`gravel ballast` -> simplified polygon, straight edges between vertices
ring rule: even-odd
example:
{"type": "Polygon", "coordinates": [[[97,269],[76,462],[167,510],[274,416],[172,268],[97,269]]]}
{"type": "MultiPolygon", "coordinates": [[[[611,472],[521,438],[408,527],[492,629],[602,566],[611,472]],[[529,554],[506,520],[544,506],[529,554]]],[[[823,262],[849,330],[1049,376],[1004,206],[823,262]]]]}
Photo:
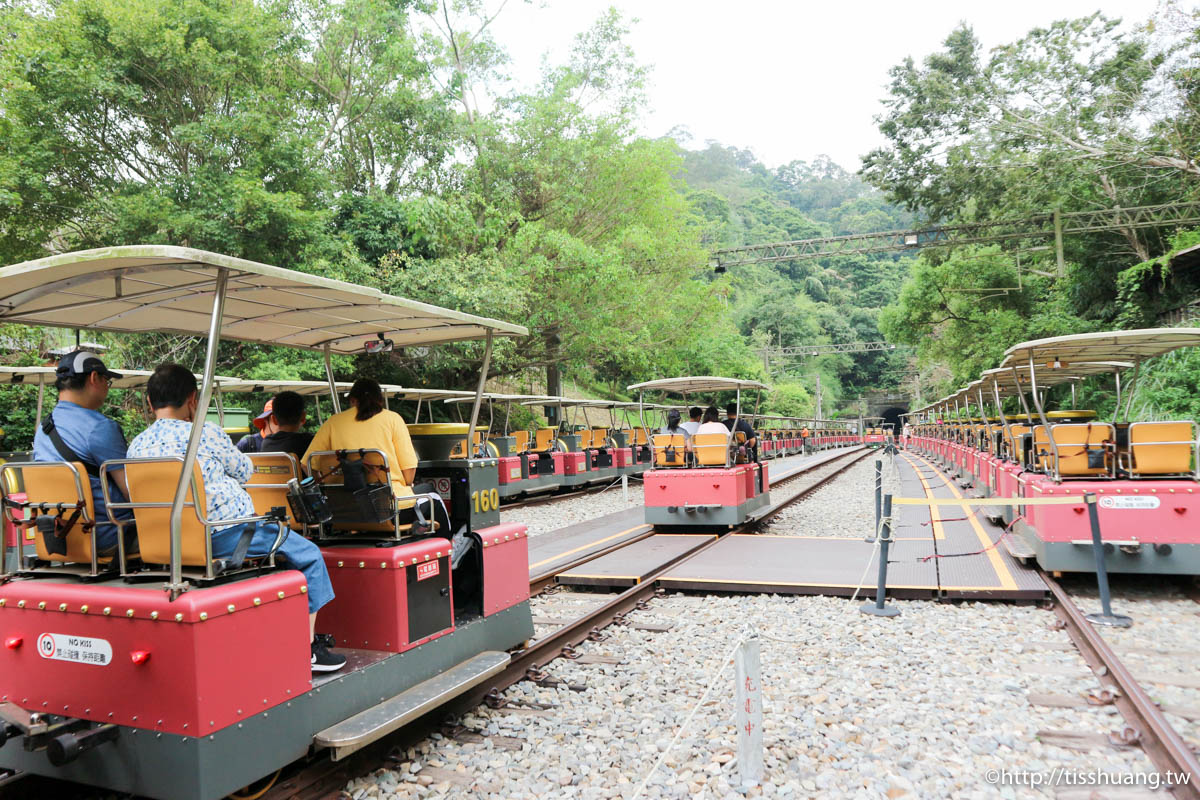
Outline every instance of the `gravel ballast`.
{"type": "MultiPolygon", "coordinates": [[[[897,601],[903,615],[891,620],[864,617],[847,600],[817,597],[674,595],[657,598],[649,609],[630,615],[631,622],[670,623],[668,632],[647,632],[628,626],[610,628],[605,641],[581,645],[582,653],[619,657],[621,664],[582,664],[561,658],[547,667],[555,678],[588,686],[584,692],[519,683],[504,694],[511,699],[556,706],[545,712],[480,708],[460,720],[476,741],[434,738],[399,756],[401,762],[350,783],[350,797],[631,798],[751,621],[761,630],[766,784],[749,794],[783,798],[908,797],[1055,797],[1055,789],[989,784],[989,769],[1145,771],[1152,769],[1139,748],[1104,748],[1083,752],[1038,742],[1040,729],[1099,734],[1120,730],[1122,722],[1114,707],[1052,708],[1027,703],[1029,691],[1075,696],[1098,687],[1075,650],[1054,649],[1070,642],[1066,634],[1049,630],[1053,614],[1030,606],[970,603],[959,605],[897,601]]],[[[713,694],[649,781],[643,798],[738,797],[732,669],[718,677],[713,694]]],[[[601,600],[605,595],[562,593],[535,600],[537,615],[558,617],[601,600]]]]}

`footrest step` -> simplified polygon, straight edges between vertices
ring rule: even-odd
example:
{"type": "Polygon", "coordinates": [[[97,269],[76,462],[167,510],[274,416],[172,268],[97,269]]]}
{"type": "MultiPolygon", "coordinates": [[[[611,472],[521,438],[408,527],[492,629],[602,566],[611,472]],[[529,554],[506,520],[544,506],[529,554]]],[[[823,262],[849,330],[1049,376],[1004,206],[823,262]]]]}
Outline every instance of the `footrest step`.
{"type": "Polygon", "coordinates": [[[317,733],[314,737],[315,746],[331,749],[332,760],[339,760],[405,725],[503,670],[511,660],[509,654],[498,651],[485,651],[441,673],[417,684],[405,691],[317,733]]]}

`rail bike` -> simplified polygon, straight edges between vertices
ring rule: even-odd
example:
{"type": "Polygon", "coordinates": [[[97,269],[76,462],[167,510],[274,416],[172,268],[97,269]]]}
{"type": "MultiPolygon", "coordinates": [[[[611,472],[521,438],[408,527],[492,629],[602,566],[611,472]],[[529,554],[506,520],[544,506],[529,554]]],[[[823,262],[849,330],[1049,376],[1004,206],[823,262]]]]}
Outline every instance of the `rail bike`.
{"type": "Polygon", "coordinates": [[[1200,575],[1200,443],[1194,420],[1134,420],[1132,410],[1144,362],[1181,348],[1200,346],[1200,328],[1165,328],[1092,333],[1033,340],[1015,345],[1007,350],[1003,363],[963,389],[916,412],[914,447],[935,459],[979,497],[1013,501],[987,509],[986,514],[1013,531],[1003,541],[1010,554],[1054,572],[1096,570],[1089,516],[1083,501],[1084,493],[1095,494],[1106,569],[1113,572],[1200,575]],[[1111,419],[1100,419],[1095,410],[1077,408],[1078,387],[1083,381],[1111,378],[1117,394],[1111,419]],[[1079,497],[1078,504],[1019,503],[1020,499],[1079,497]]]}
{"type": "MultiPolygon", "coordinates": [[[[323,352],[333,412],[341,410],[330,356],[380,349],[376,342],[412,347],[475,339],[486,340],[482,370],[485,374],[495,336],[526,336],[526,328],[392,296],[360,286],[189,248],[149,245],[68,253],[0,269],[0,322],[118,332],[162,332],[207,338],[199,401],[185,457],[124,460],[139,555],[99,553],[94,536],[92,494],[84,465],[77,462],[8,462],[2,471],[4,517],[17,527],[77,509],[84,524],[67,527],[65,554],[37,538],[34,553],[0,576],[0,766],[141,796],[203,800],[222,797],[298,759],[311,756],[341,759],[502,670],[512,649],[534,634],[528,602],[528,553],[524,525],[500,523],[496,504],[476,502],[497,490],[494,459],[450,458],[459,443],[471,440],[481,398],[477,391],[469,424],[413,431],[418,481],[446,482],[449,529],[418,530],[404,521],[390,480],[356,489],[334,468],[309,487],[333,510],[318,516],[288,502],[300,465],[288,454],[260,454],[245,489],[282,537],[307,535],[319,547],[337,597],[319,612],[317,626],[349,660],[343,670],[318,676],[310,670],[308,588],[300,572],[275,567],[270,556],[244,561],[212,559],[196,457],[201,429],[214,393],[217,349],[222,339],[323,352]]],[[[388,475],[387,461],[369,452],[314,454],[339,460],[365,459],[388,475]]]]}

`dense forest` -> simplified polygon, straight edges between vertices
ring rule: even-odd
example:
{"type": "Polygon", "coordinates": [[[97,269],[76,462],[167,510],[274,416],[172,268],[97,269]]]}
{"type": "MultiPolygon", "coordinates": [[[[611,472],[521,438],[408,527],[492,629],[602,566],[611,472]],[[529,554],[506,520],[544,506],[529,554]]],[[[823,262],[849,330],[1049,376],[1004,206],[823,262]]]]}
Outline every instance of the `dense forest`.
{"type": "MultiPolygon", "coordinates": [[[[887,143],[865,157],[861,176],[927,224],[950,224],[1026,218],[1040,214],[1193,202],[1200,194],[1200,14],[1165,2],[1152,19],[1119,21],[1097,14],[1033,29],[1019,40],[986,50],[970,27],[955,27],[940,50],[918,62],[910,59],[894,67],[878,125],[887,143]]],[[[1175,269],[1174,254],[1200,242],[1200,230],[1132,226],[1069,236],[1064,241],[1065,277],[1057,278],[1055,253],[1046,247],[1019,252],[992,244],[926,251],[914,261],[898,298],[880,314],[880,328],[890,340],[914,346],[924,369],[943,368],[934,390],[954,390],[996,364],[1006,347],[1027,339],[1086,331],[1157,326],[1170,319],[1170,313],[1200,298],[1200,278],[1194,268],[1175,269]]],[[[1156,360],[1145,379],[1134,412],[1140,417],[1200,414],[1200,355],[1185,349],[1156,360]]],[[[1101,409],[1111,408],[1112,395],[1101,387],[1083,399],[1101,409]]]]}
{"type": "MultiPolygon", "coordinates": [[[[1200,241],[1200,233],[1159,228],[1120,230],[1068,238],[1066,278],[1055,280],[1049,255],[989,246],[745,265],[718,274],[710,265],[711,250],[743,244],[1196,199],[1200,133],[1197,17],[1167,4],[1153,20],[1068,19],[986,52],[968,27],[953,29],[938,53],[894,66],[878,122],[887,143],[847,169],[821,157],[768,169],[748,149],[691,141],[684,129],[657,139],[638,134],[648,72],[627,43],[628,21],[611,10],[578,36],[564,61],[546,63],[536,86],[517,89],[490,26],[500,5],[478,0],[65,0],[0,5],[0,263],[10,264],[56,252],[115,244],[162,243],[192,246],[364,284],[398,295],[526,324],[532,336],[500,344],[493,362],[493,387],[543,391],[547,367],[555,366],[580,390],[617,398],[629,382],[678,374],[719,374],[771,380],[766,411],[812,414],[819,376],[823,411],[856,414],[863,391],[902,385],[931,399],[993,365],[1005,346],[1030,336],[1155,324],[1161,314],[1196,298],[1198,279],[1171,269],[1171,253],[1200,241]],[[763,362],[763,348],[883,340],[896,344],[894,351],[763,362]]],[[[388,382],[450,388],[469,385],[482,348],[468,344],[338,361],[338,377],[369,375],[388,382]]],[[[323,370],[311,354],[227,343],[217,372],[253,378],[318,378],[323,370]]],[[[87,335],[108,346],[114,366],[145,369],[168,357],[196,366],[203,342],[166,336],[87,335]]],[[[1197,385],[1200,357],[1181,352],[1152,372],[1143,414],[1200,412],[1195,394],[1166,387],[1197,385]]],[[[30,364],[65,334],[11,327],[0,329],[5,363],[30,364]]],[[[33,413],[26,389],[0,389],[0,416],[12,447],[28,441],[33,413]]],[[[114,398],[130,429],[140,423],[132,398],[114,398]]]]}

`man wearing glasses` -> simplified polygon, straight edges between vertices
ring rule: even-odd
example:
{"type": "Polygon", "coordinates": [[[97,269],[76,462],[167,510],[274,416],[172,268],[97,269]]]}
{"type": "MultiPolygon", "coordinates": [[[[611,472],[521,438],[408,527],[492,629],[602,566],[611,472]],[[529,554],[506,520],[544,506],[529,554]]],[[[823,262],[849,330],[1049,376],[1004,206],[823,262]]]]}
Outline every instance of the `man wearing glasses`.
{"type": "MultiPolygon", "coordinates": [[[[58,402],[35,433],[33,451],[35,461],[81,461],[89,474],[96,515],[96,545],[100,556],[115,552],[117,544],[117,528],[110,521],[100,486],[100,464],[108,460],[126,458],[127,447],[123,434],[117,422],[99,412],[107,398],[112,381],[122,375],[108,370],[96,353],[81,350],[62,356],[56,371],[56,387],[58,391],[58,402]]],[[[123,503],[128,496],[124,469],[109,472],[114,499],[123,503]]],[[[132,511],[123,509],[113,513],[123,520],[132,520],[132,511]]]]}

